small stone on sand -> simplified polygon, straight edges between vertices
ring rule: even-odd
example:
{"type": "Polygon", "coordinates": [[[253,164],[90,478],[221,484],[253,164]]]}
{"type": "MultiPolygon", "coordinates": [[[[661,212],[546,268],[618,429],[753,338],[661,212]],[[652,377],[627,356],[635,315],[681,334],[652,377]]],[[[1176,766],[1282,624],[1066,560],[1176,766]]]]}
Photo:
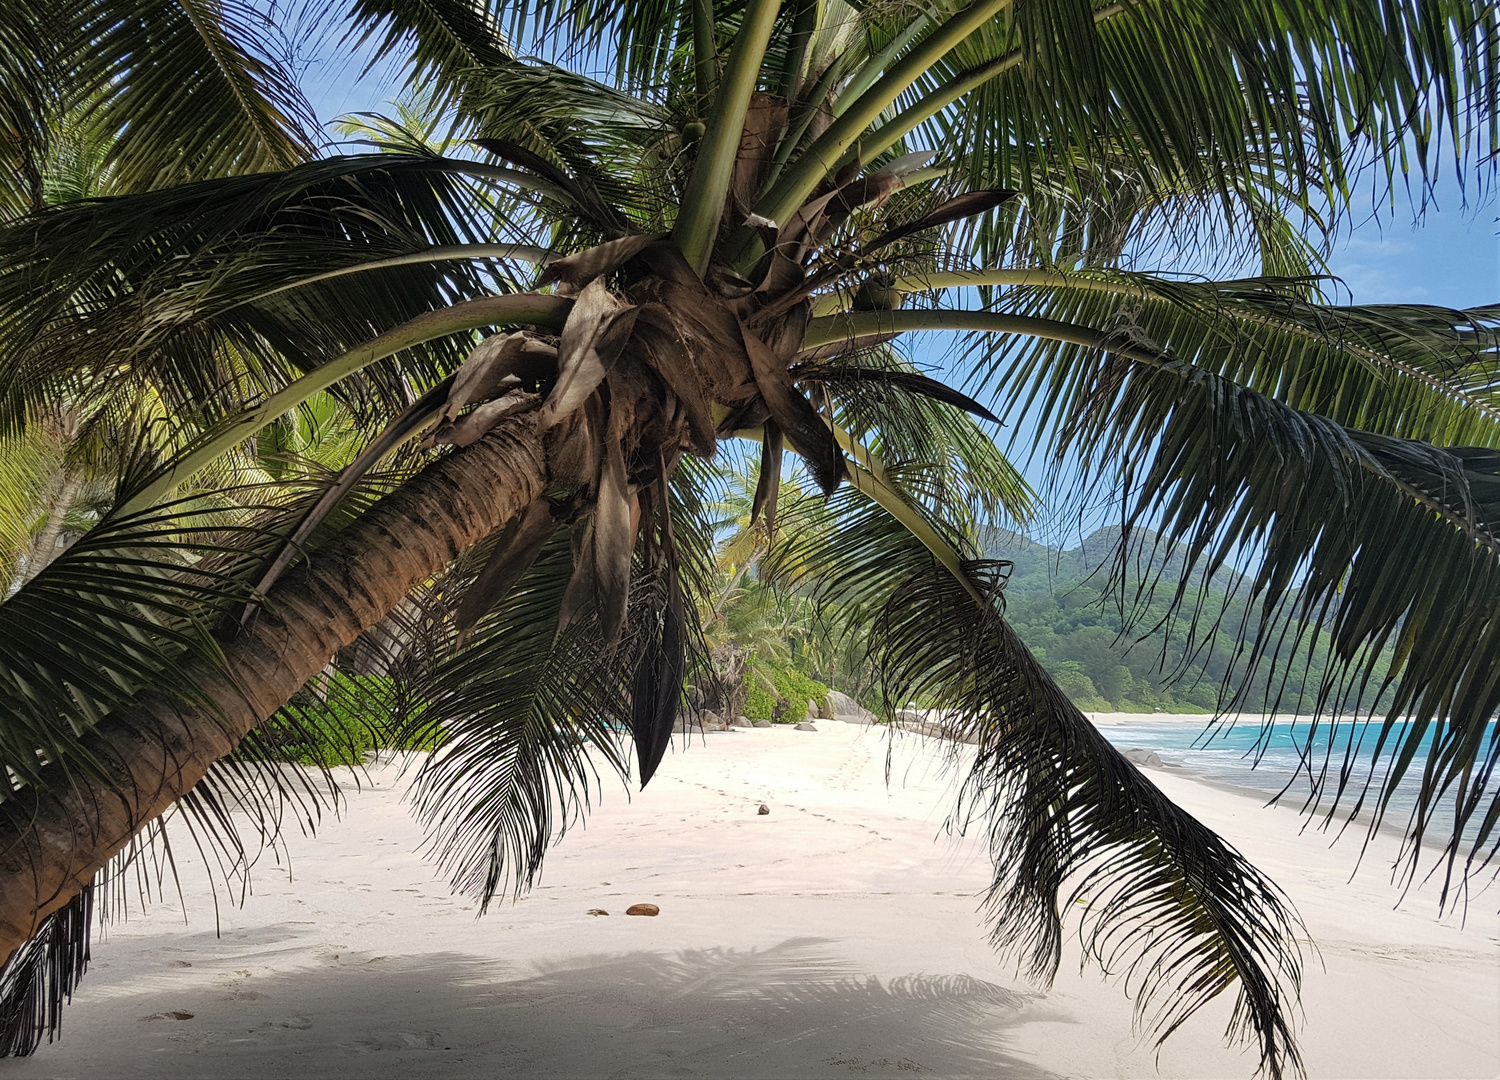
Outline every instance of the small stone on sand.
{"type": "Polygon", "coordinates": [[[760,804],[757,813],[760,815],[768,815],[770,811],[769,807],[765,804],[760,804]]]}
{"type": "Polygon", "coordinates": [[[660,908],[657,905],[648,903],[643,903],[630,906],[626,912],[627,915],[641,916],[658,916],[660,908]]]}
{"type": "Polygon", "coordinates": [[[592,908],[587,911],[587,914],[593,916],[608,916],[609,912],[606,910],[598,908],[592,908]]]}
{"type": "Polygon", "coordinates": [[[142,1017],[143,1021],[162,1020],[189,1020],[194,1018],[194,1014],[190,1012],[182,1010],[173,1010],[165,1012],[142,1017]]]}

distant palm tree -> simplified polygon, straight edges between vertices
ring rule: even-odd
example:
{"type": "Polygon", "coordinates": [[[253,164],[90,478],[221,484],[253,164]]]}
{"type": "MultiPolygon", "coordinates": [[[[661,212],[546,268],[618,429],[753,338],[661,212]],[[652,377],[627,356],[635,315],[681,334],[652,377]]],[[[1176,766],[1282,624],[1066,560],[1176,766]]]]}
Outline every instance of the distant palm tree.
{"type": "MultiPolygon", "coordinates": [[[[1273,1076],[1299,1064],[1289,1022],[1300,963],[1295,919],[1275,887],[1116,754],[1054,684],[1003,619],[1004,566],[979,557],[976,525],[1026,515],[1031,495],[980,424],[985,405],[917,371],[892,343],[916,331],[971,332],[951,371],[1049,450],[1079,459],[1081,492],[1117,490],[1126,520],[1185,546],[1183,581],[1246,554],[1261,622],[1240,671],[1293,662],[1319,627],[1338,642],[1329,684],[1361,683],[1384,644],[1395,642],[1394,702],[1382,733],[1378,807],[1421,754],[1422,809],[1406,826],[1415,860],[1440,795],[1453,803],[1448,870],[1460,882],[1494,842],[1500,650],[1496,311],[1329,305],[1310,228],[1333,229],[1357,184],[1428,176],[1446,160],[1493,180],[1500,29],[1480,0],[986,0],[918,6],[818,0],[367,2],[337,13],[387,61],[409,45],[409,81],[466,123],[485,159],[438,157],[410,123],[371,125],[377,153],[310,160],[301,103],[249,9],[163,0],[93,0],[78,18],[13,0],[0,11],[0,121],[9,223],[0,233],[0,422],[17,434],[57,401],[155,395],[163,420],[122,474],[111,514],[0,606],[0,751],[13,783],[0,809],[0,938],[12,1049],[31,1050],[83,966],[90,884],[113,857],[179,799],[211,829],[227,827],[204,790],[282,790],[235,749],[344,650],[381,638],[392,684],[446,740],[419,777],[420,808],[455,879],[485,899],[533,879],[551,835],[587,804],[594,759],[627,768],[612,731],[630,727],[642,784],[662,760],[698,650],[693,614],[713,540],[703,464],[726,438],[762,443],[756,516],[772,516],[786,446],[825,496],[822,521],[767,554],[862,637],[886,702],[934,701],[975,744],[958,820],[983,823],[993,851],[995,939],[1047,978],[1060,959],[1063,912],[1076,913],[1092,955],[1130,984],[1164,1034],[1227,988],[1239,993],[1230,1032],[1252,1039],[1273,1076]],[[257,500],[208,503],[215,466],[257,432],[326,391],[360,421],[369,442],[334,485],[272,484],[257,500]],[[107,160],[113,197],[45,208],[39,178],[56,117],[78,112],[118,138],[107,160]],[[539,54],[606,67],[602,80],[513,52],[501,29],[539,54]]],[[[1326,797],[1347,794],[1335,761],[1326,797]]]]}

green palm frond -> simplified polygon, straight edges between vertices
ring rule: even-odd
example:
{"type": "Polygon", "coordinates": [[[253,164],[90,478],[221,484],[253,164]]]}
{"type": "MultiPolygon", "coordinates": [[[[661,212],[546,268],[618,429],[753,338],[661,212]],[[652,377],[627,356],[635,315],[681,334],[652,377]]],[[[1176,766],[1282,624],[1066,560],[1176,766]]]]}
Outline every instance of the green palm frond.
{"type": "Polygon", "coordinates": [[[443,744],[417,776],[416,806],[439,864],[458,887],[486,906],[498,893],[524,890],[539,872],[546,849],[574,817],[587,810],[600,766],[624,778],[629,773],[625,745],[630,725],[629,672],[604,660],[588,624],[578,624],[558,635],[558,614],[573,568],[566,530],[540,556],[529,575],[461,650],[442,656],[412,681],[412,693],[428,703],[418,722],[443,744]]]}
{"type": "Polygon", "coordinates": [[[46,511],[41,504],[54,480],[60,459],[59,448],[40,428],[33,428],[18,436],[0,439],[0,584],[6,590],[15,582],[23,564],[31,553],[35,530],[46,511]]]}
{"type": "MultiPolygon", "coordinates": [[[[1408,827],[1407,873],[1416,871],[1421,838],[1441,815],[1450,882],[1483,864],[1499,813],[1489,779],[1500,745],[1488,724],[1500,708],[1495,641],[1497,549],[1494,542],[1497,332],[1493,314],[1416,307],[1336,308],[1311,303],[1308,282],[1251,282],[1196,285],[1096,274],[1011,291],[999,300],[1039,314],[928,312],[853,313],[827,322],[855,335],[889,329],[993,324],[1016,335],[999,343],[1012,362],[976,366],[1016,408],[1039,418],[1056,454],[1076,454],[1087,470],[1077,489],[1110,474],[1129,501],[1116,584],[1123,589],[1130,529],[1159,529],[1157,545],[1182,545],[1169,610],[1174,618],[1188,598],[1190,579],[1210,577],[1233,558],[1264,553],[1245,587],[1260,611],[1226,689],[1243,684],[1262,667],[1290,664],[1327,632],[1335,652],[1316,701],[1302,704],[1321,716],[1354,703],[1387,699],[1374,772],[1360,781],[1327,765],[1310,770],[1311,801],[1332,814],[1372,793],[1376,825],[1419,750],[1427,763],[1419,782],[1418,807],[1408,827]],[[1419,441],[1413,435],[1438,436],[1447,446],[1419,441]]],[[[1136,602],[1151,596],[1151,582],[1133,587],[1136,602]]]]}
{"type": "Polygon", "coordinates": [[[489,5],[455,0],[357,0],[348,9],[346,41],[360,46],[376,41],[369,63],[372,67],[400,55],[406,60],[408,89],[431,88],[441,100],[453,97],[461,85],[462,74],[470,69],[505,63],[512,51],[489,5]]]}
{"type": "Polygon", "coordinates": [[[903,490],[941,519],[957,524],[970,522],[976,514],[990,523],[1004,520],[1021,525],[1031,519],[1035,495],[1019,472],[997,447],[994,438],[966,410],[909,389],[899,376],[916,373],[912,365],[887,348],[841,358],[838,363],[807,364],[797,370],[798,378],[824,389],[833,403],[833,420],[877,453],[892,471],[900,475],[903,490]],[[878,376],[889,372],[897,377],[887,382],[878,376]]]}
{"type": "MultiPolygon", "coordinates": [[[[1492,306],[1463,311],[1424,305],[1338,306],[1322,302],[1319,291],[1329,279],[1264,277],[1215,282],[1103,270],[1068,273],[1021,268],[996,271],[959,269],[922,271],[894,279],[894,288],[919,296],[930,288],[940,304],[943,290],[965,285],[992,290],[991,311],[1038,321],[1036,332],[994,324],[999,334],[976,339],[960,366],[971,373],[967,381],[994,393],[1003,420],[1032,408],[1044,431],[1078,405],[1097,381],[1111,351],[1138,349],[1142,358],[1170,357],[1225,376],[1301,409],[1322,413],[1344,424],[1387,435],[1443,443],[1493,445],[1500,434],[1500,313],[1492,306]]],[[[966,314],[941,308],[930,311],[862,312],[814,320],[809,332],[820,341],[926,328],[959,327],[966,314]]],[[[971,329],[984,329],[980,314],[971,329]]]]}
{"type": "Polygon", "coordinates": [[[67,37],[58,43],[59,64],[66,72],[68,94],[84,105],[83,120],[111,137],[110,168],[119,191],[155,188],[228,173],[285,169],[311,156],[312,111],[288,73],[277,65],[273,26],[263,11],[235,0],[90,0],[77,8],[67,37]]]}
{"type": "MultiPolygon", "coordinates": [[[[1312,712],[1333,713],[1348,687],[1371,714],[1380,695],[1388,695],[1367,775],[1354,777],[1352,760],[1308,767],[1312,802],[1332,817],[1352,801],[1351,816],[1372,800],[1368,825],[1377,828],[1402,782],[1417,780],[1417,807],[1405,825],[1407,874],[1417,871],[1424,835],[1442,833],[1450,882],[1461,865],[1460,882],[1492,858],[1500,799],[1491,782],[1500,747],[1493,721],[1500,703],[1500,454],[1489,448],[1437,446],[1344,427],[1326,417],[1299,410],[1187,364],[1173,362],[1154,368],[1115,366],[1066,434],[1092,445],[1098,460],[1117,464],[1130,501],[1127,526],[1151,525],[1183,561],[1172,609],[1182,604],[1188,578],[1215,573],[1245,549],[1264,552],[1246,588],[1260,615],[1248,629],[1251,645],[1231,677],[1242,682],[1260,665],[1291,664],[1320,630],[1331,636],[1334,651],[1312,712]],[[1290,614],[1291,634],[1277,619],[1290,614]]],[[[1359,721],[1334,714],[1323,721],[1335,728],[1359,721]]]]}
{"type": "MultiPolygon", "coordinates": [[[[928,110],[941,101],[945,86],[990,74],[931,122],[927,145],[955,147],[975,186],[1017,186],[1031,194],[1040,178],[1066,175],[1116,156],[1138,177],[1157,188],[1217,192],[1228,201],[1236,191],[1285,187],[1285,198],[1301,203],[1310,186],[1344,193],[1367,162],[1390,162],[1385,149],[1411,140],[1406,166],[1427,175],[1452,148],[1481,163],[1494,147],[1497,127],[1497,27],[1467,2],[1410,5],[1396,0],[1336,0],[1309,4],[1267,0],[1232,4],[1062,0],[1016,6],[1013,20],[972,38],[934,67],[902,98],[904,107],[928,110]],[[1410,107],[1420,96],[1432,106],[1419,124],[1410,107]]],[[[1389,164],[1383,182],[1397,182],[1389,164]]]]}
{"type": "Polygon", "coordinates": [[[195,701],[203,699],[202,687],[179,678],[185,657],[196,657],[213,664],[220,650],[211,633],[219,613],[243,598],[244,549],[261,531],[218,515],[205,515],[193,505],[176,504],[107,522],[92,529],[0,605],[0,639],[5,643],[0,668],[0,694],[6,721],[0,728],[0,759],[14,786],[38,781],[41,768],[49,761],[73,762],[88,775],[100,768],[83,747],[80,739],[100,718],[150,686],[195,701]]]}
{"type": "MultiPolygon", "coordinates": [[[[556,534],[521,581],[469,639],[455,645],[450,610],[485,551],[456,569],[433,594],[404,614],[387,630],[408,645],[390,669],[398,675],[397,693],[411,705],[393,716],[394,742],[434,744],[438,749],[416,774],[416,812],[428,830],[430,850],[455,884],[485,907],[498,895],[528,889],[541,869],[546,850],[589,808],[602,770],[628,779],[630,767],[627,745],[633,725],[636,670],[646,651],[659,582],[649,575],[636,582],[626,636],[612,652],[603,648],[592,616],[559,631],[557,619],[575,567],[567,528],[556,534]]],[[[677,512],[674,535],[687,540],[689,528],[704,533],[691,507],[677,512]]],[[[702,537],[681,547],[684,563],[696,564],[702,537]]],[[[700,569],[685,574],[687,581],[702,577],[700,569]]]]}
{"type": "MultiPolygon", "coordinates": [[[[670,225],[671,192],[660,190],[657,176],[670,152],[669,111],[660,105],[551,64],[514,60],[466,73],[461,109],[474,123],[480,145],[506,156],[505,148],[516,148],[545,168],[573,195],[572,213],[594,227],[581,235],[595,242],[618,235],[631,222],[639,231],[662,231],[670,225]]],[[[509,164],[531,169],[527,162],[510,157],[509,164]]]]}
{"type": "MultiPolygon", "coordinates": [[[[1393,436],[1436,442],[1496,445],[1500,435],[1500,311],[1490,307],[1463,311],[1420,305],[1335,306],[1317,302],[1318,279],[1260,279],[1213,283],[1164,280],[1143,275],[1095,273],[1008,291],[996,299],[996,308],[1100,328],[1125,343],[1137,342],[1270,395],[1297,408],[1321,413],[1344,424],[1393,436]]],[[[987,368],[995,383],[1015,388],[1047,386],[1040,399],[1044,421],[1055,409],[1068,410],[1091,378],[1086,372],[1103,358],[1063,343],[1026,351],[1005,340],[995,344],[1011,354],[1010,363],[987,368]],[[1059,377],[1064,372],[1073,385],[1065,387],[1059,377]]]]}
{"type": "MultiPolygon", "coordinates": [[[[951,575],[936,568],[904,580],[891,592],[871,639],[882,690],[891,701],[920,700],[936,708],[953,737],[976,744],[955,822],[960,829],[984,821],[996,874],[987,899],[996,946],[1026,954],[1034,977],[1050,980],[1062,958],[1063,912],[1076,912],[1085,954],[1104,970],[1136,984],[1136,1017],[1153,1025],[1160,1042],[1217,996],[1233,989],[1236,996],[1226,1036],[1256,1045],[1261,1069],[1272,1077],[1301,1072],[1288,1009],[1300,983],[1302,929],[1286,896],[1227,843],[1167,799],[1095,730],[1041,667],[993,607],[980,607],[951,575]]],[[[979,580],[995,568],[970,564],[979,580]]]]}
{"type": "MultiPolygon", "coordinates": [[[[1034,977],[1049,980],[1059,964],[1064,913],[1078,915],[1089,957],[1134,986],[1138,1012],[1165,1037],[1209,1000],[1232,987],[1239,994],[1230,1034],[1257,1042],[1263,1067],[1275,1075],[1299,1068],[1286,1009],[1300,976],[1299,928],[1286,897],[1208,830],[1163,797],[1091,727],[1021,643],[1002,617],[1005,565],[965,560],[961,582],[897,521],[848,488],[814,513],[827,519],[827,527],[789,532],[787,544],[767,557],[771,567],[794,578],[865,643],[888,715],[912,700],[931,706],[953,738],[975,745],[974,757],[955,759],[968,772],[953,826],[965,829],[982,820],[990,838],[996,876],[987,900],[997,945],[1024,954],[1034,977]],[[1150,970],[1154,976],[1135,983],[1130,976],[1150,970]]],[[[972,553],[973,546],[955,535],[955,548],[972,553]]]]}
{"type": "MultiPolygon", "coordinates": [[[[443,869],[484,902],[533,882],[548,844],[584,810],[607,772],[651,778],[693,685],[740,684],[740,667],[708,670],[700,611],[716,644],[752,632],[840,640],[865,692],[935,706],[968,765],[956,824],[989,830],[996,937],[1045,978],[1057,967],[1063,916],[1078,915],[1087,954],[1130,981],[1140,1012],[1167,1034],[1216,994],[1238,992],[1229,1033],[1252,1040],[1273,1077],[1300,1064],[1289,1031],[1299,929],[1282,896],[1232,850],[1165,799],[1087,725],[1003,621],[1004,566],[979,561],[979,526],[1031,513],[1033,494],[993,440],[983,406],[914,370],[889,343],[915,329],[1000,332],[957,366],[1020,429],[1085,465],[1077,489],[1121,487],[1128,543],[1149,528],[1184,552],[1171,610],[1185,612],[1191,578],[1244,558],[1252,637],[1235,671],[1282,666],[1317,641],[1337,657],[1315,707],[1380,704],[1378,776],[1325,771],[1313,793],[1329,813],[1365,798],[1379,819],[1403,777],[1423,772],[1409,855],[1452,819],[1447,872],[1461,883],[1500,843],[1492,717],[1499,707],[1500,314],[1326,305],[1319,259],[1361,183],[1386,196],[1406,172],[1427,181],[1445,159],[1483,186],[1495,177],[1500,26],[1480,0],[943,0],[925,7],[831,1],[366,0],[332,15],[379,64],[405,57],[411,109],[361,130],[381,153],[309,162],[305,104],[276,62],[276,27],[243,0],[90,0],[77,16],[26,0],[0,2],[0,434],[17,448],[62,404],[90,403],[68,461],[117,480],[118,504],[51,566],[0,603],[0,759],[19,785],[72,784],[126,796],[79,748],[154,694],[185,699],[196,773],[224,748],[215,719],[234,712],[240,733],[289,700],[181,804],[182,820],[224,881],[241,883],[259,848],[232,823],[240,805],[265,844],[294,819],[309,828],[333,794],[315,770],[365,745],[343,726],[355,686],[376,744],[434,749],[419,772],[418,806],[443,869]],[[475,333],[499,324],[557,331],[565,395],[494,372],[493,397],[443,396],[475,333]],[[250,681],[269,635],[309,622],[290,577],[261,596],[251,587],[285,548],[321,598],[299,654],[254,694],[217,698],[185,682],[224,652],[250,681]],[[469,449],[406,450],[340,500],[331,474],[367,446],[349,481],[422,425],[429,392],[456,425],[507,417],[469,449]],[[732,481],[703,460],[734,435],[761,436],[763,470],[732,481]],[[950,311],[939,296],[975,286],[987,311],[950,311]],[[785,439],[832,498],[821,499],[778,451],[785,439]],[[431,152],[459,134],[478,145],[450,159],[431,152]],[[1158,258],[1179,275],[1120,271],[1158,258]]],[[[24,1052],[77,977],[79,897],[0,978],[0,1042],[24,1052]]],[[[171,861],[139,841],[138,868],[171,861]]]]}
{"type": "MultiPolygon", "coordinates": [[[[373,155],[320,162],[286,172],[208,181],[158,192],[71,204],[13,223],[0,231],[0,289],[4,334],[0,352],[6,422],[14,428],[31,404],[48,398],[59,381],[82,380],[86,385],[148,382],[176,415],[205,423],[316,366],[318,358],[342,351],[431,308],[506,287],[512,273],[503,257],[478,270],[465,260],[385,265],[343,278],[323,275],[374,261],[492,239],[492,225],[479,223],[463,175],[484,166],[422,156],[373,155]]],[[[385,364],[361,387],[342,388],[369,401],[405,404],[410,379],[436,380],[459,361],[455,349],[440,342],[398,364],[385,364]]]]}

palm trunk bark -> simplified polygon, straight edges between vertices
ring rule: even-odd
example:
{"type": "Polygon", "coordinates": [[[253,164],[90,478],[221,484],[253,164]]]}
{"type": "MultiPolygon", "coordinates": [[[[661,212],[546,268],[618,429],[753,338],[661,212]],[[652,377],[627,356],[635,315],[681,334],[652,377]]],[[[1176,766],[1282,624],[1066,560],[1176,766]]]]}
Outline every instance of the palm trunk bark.
{"type": "Polygon", "coordinates": [[[190,789],[253,728],[277,710],[342,647],[385,616],[414,586],[428,579],[539,496],[548,479],[540,425],[533,414],[501,426],[472,447],[433,464],[316,554],[310,567],[288,576],[269,592],[267,604],[251,627],[225,645],[229,677],[200,664],[198,682],[208,691],[213,706],[190,706],[150,692],[103,720],[84,740],[106,770],[108,779],[92,780],[71,773],[64,762],[48,766],[57,775],[0,803],[0,959],[7,957],[34,932],[40,921],[75,897],[135,834],[190,789]]]}
{"type": "Polygon", "coordinates": [[[56,546],[64,525],[67,513],[82,487],[83,477],[65,468],[58,482],[52,502],[52,508],[47,520],[33,547],[33,551],[26,570],[25,581],[33,578],[52,561],[56,554],[56,546]]]}

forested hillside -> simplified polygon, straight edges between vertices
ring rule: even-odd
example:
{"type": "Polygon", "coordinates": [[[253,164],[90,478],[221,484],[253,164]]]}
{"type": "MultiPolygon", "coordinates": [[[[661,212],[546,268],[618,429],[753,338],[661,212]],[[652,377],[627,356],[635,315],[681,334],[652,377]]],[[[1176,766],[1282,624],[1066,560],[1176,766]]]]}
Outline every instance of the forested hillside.
{"type": "MultiPolygon", "coordinates": [[[[1237,675],[1246,664],[1244,639],[1252,636],[1245,624],[1247,583],[1226,569],[1215,576],[1207,589],[1188,589],[1178,618],[1167,618],[1173,583],[1181,578],[1176,552],[1152,552],[1153,536],[1137,536],[1124,590],[1110,582],[1118,529],[1098,529],[1072,548],[1050,547],[1000,529],[991,530],[985,555],[1015,563],[1006,590],[1008,618],[1052,675],[1082,709],[1098,711],[1189,712],[1214,710],[1231,664],[1237,675]],[[1155,591],[1139,592],[1140,584],[1153,578],[1165,561],[1167,571],[1155,591]],[[1200,615],[1188,650],[1190,619],[1197,610],[1200,615]],[[1133,630],[1121,635],[1127,618],[1133,630]]],[[[1270,706],[1284,712],[1311,710],[1323,680],[1328,642],[1324,633],[1311,659],[1274,666],[1263,661],[1235,707],[1254,712],[1270,706]]],[[[1346,689],[1339,697],[1343,707],[1353,707],[1353,694],[1346,689]]]]}

